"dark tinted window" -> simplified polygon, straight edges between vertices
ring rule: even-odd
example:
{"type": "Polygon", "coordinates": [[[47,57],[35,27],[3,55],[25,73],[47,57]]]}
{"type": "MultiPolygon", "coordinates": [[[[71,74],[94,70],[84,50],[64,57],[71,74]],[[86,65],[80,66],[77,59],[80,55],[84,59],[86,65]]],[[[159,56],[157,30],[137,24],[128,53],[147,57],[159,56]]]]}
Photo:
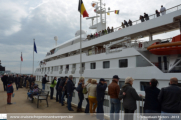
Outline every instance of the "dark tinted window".
{"type": "Polygon", "coordinates": [[[149,86],[150,86],[149,82],[140,82],[140,89],[141,91],[145,91],[145,88],[149,86]]]}
{"type": "Polygon", "coordinates": [[[122,59],[120,60],[119,61],[119,67],[121,68],[128,67],[128,60],[126,59],[122,59]]]}
{"type": "Polygon", "coordinates": [[[96,63],[91,63],[90,65],[91,69],[96,69],[96,63]]]}
{"type": "Polygon", "coordinates": [[[103,68],[110,68],[110,61],[104,61],[103,64],[103,68]]]}

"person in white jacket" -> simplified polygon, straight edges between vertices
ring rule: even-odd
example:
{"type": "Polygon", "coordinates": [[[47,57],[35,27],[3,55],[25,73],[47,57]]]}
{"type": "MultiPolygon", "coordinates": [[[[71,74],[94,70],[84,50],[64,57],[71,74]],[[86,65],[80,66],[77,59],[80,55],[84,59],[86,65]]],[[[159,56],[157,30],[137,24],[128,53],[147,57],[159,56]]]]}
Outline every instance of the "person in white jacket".
{"type": "Polygon", "coordinates": [[[165,6],[164,8],[162,4],[160,11],[161,14],[164,15],[166,14],[166,9],[165,6]]]}
{"type": "MultiPolygon", "coordinates": [[[[84,98],[86,99],[87,103],[85,111],[85,113],[89,113],[89,106],[88,93],[86,94],[84,94],[84,98]]],[[[87,91],[89,87],[91,84],[91,80],[93,79],[88,79],[88,80],[85,85],[84,87],[86,87],[87,91]]]]}

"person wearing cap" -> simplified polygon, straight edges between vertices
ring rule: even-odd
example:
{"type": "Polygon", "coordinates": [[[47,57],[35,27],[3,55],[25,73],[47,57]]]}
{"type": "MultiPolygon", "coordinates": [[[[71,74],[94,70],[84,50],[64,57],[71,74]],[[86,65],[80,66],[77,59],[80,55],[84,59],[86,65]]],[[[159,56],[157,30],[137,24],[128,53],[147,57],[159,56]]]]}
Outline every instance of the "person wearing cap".
{"type": "Polygon", "coordinates": [[[45,90],[45,84],[50,81],[46,80],[47,75],[45,73],[45,75],[42,80],[42,89],[45,90]]]}
{"type": "Polygon", "coordinates": [[[127,77],[125,80],[125,84],[121,89],[119,96],[119,99],[123,99],[123,104],[124,112],[127,114],[124,114],[124,120],[133,120],[133,116],[134,112],[137,108],[136,101],[138,100],[142,100],[141,95],[139,96],[134,88],[132,87],[134,79],[131,77],[127,77]]]}
{"type": "Polygon", "coordinates": [[[105,91],[107,87],[107,81],[106,83],[105,79],[101,78],[99,83],[97,85],[97,97],[96,97],[98,102],[97,111],[97,113],[103,113],[98,115],[97,114],[97,119],[101,120],[105,119],[104,118],[103,112],[104,114],[103,105],[104,101],[105,91]]]}
{"type": "Polygon", "coordinates": [[[110,116],[110,120],[119,120],[119,114],[118,114],[120,110],[120,101],[118,97],[120,90],[120,88],[118,84],[119,79],[118,75],[114,75],[112,81],[112,82],[108,87],[108,95],[110,95],[111,107],[110,114],[111,112],[110,116]],[[115,113],[115,119],[113,115],[113,114],[115,113]]]}

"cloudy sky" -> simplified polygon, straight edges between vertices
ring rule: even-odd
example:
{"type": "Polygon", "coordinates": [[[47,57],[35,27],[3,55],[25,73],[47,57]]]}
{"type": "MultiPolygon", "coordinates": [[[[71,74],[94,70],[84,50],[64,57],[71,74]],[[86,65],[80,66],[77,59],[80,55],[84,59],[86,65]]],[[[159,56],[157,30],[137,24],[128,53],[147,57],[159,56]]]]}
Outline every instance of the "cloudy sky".
{"type": "MultiPolygon", "coordinates": [[[[38,67],[38,62],[44,58],[46,53],[53,47],[55,46],[54,36],[58,36],[58,45],[74,37],[75,32],[79,29],[79,14],[77,10],[78,8],[78,0],[0,0],[0,60],[2,61],[2,65],[6,67],[7,70],[11,70],[13,72],[20,72],[20,59],[21,51],[23,54],[22,73],[32,73],[33,46],[33,40],[35,37],[38,54],[35,53],[35,68],[38,67]]],[[[114,14],[114,13],[107,17],[107,25],[110,26],[118,27],[124,19],[126,20],[130,19],[134,21],[138,19],[140,14],[142,14],[145,12],[152,15],[157,8],[159,10],[161,5],[163,5],[167,8],[170,8],[179,4],[181,4],[178,0],[123,0],[102,0],[106,3],[106,7],[110,7],[112,11],[113,10],[121,10],[119,15],[114,14]]],[[[85,6],[90,16],[95,16],[94,10],[91,6],[91,0],[83,0],[85,6]]],[[[165,34],[159,35],[153,37],[154,39],[159,38],[163,39],[165,38],[172,37],[179,34],[179,30],[165,34]]],[[[83,29],[89,33],[94,32],[88,29],[91,22],[83,19],[83,29]]]]}

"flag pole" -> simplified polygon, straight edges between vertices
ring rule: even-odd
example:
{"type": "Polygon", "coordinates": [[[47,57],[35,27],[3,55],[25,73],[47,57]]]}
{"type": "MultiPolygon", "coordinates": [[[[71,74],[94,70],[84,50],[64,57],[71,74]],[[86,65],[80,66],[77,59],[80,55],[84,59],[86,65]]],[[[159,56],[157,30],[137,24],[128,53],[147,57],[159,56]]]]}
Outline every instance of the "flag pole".
{"type": "Polygon", "coordinates": [[[32,74],[34,74],[34,45],[35,39],[33,39],[33,67],[32,74]]]}
{"type": "Polygon", "coordinates": [[[82,23],[81,10],[81,0],[79,0],[80,4],[79,2],[80,8],[80,71],[81,69],[80,74],[80,78],[82,75],[82,23]]]}

